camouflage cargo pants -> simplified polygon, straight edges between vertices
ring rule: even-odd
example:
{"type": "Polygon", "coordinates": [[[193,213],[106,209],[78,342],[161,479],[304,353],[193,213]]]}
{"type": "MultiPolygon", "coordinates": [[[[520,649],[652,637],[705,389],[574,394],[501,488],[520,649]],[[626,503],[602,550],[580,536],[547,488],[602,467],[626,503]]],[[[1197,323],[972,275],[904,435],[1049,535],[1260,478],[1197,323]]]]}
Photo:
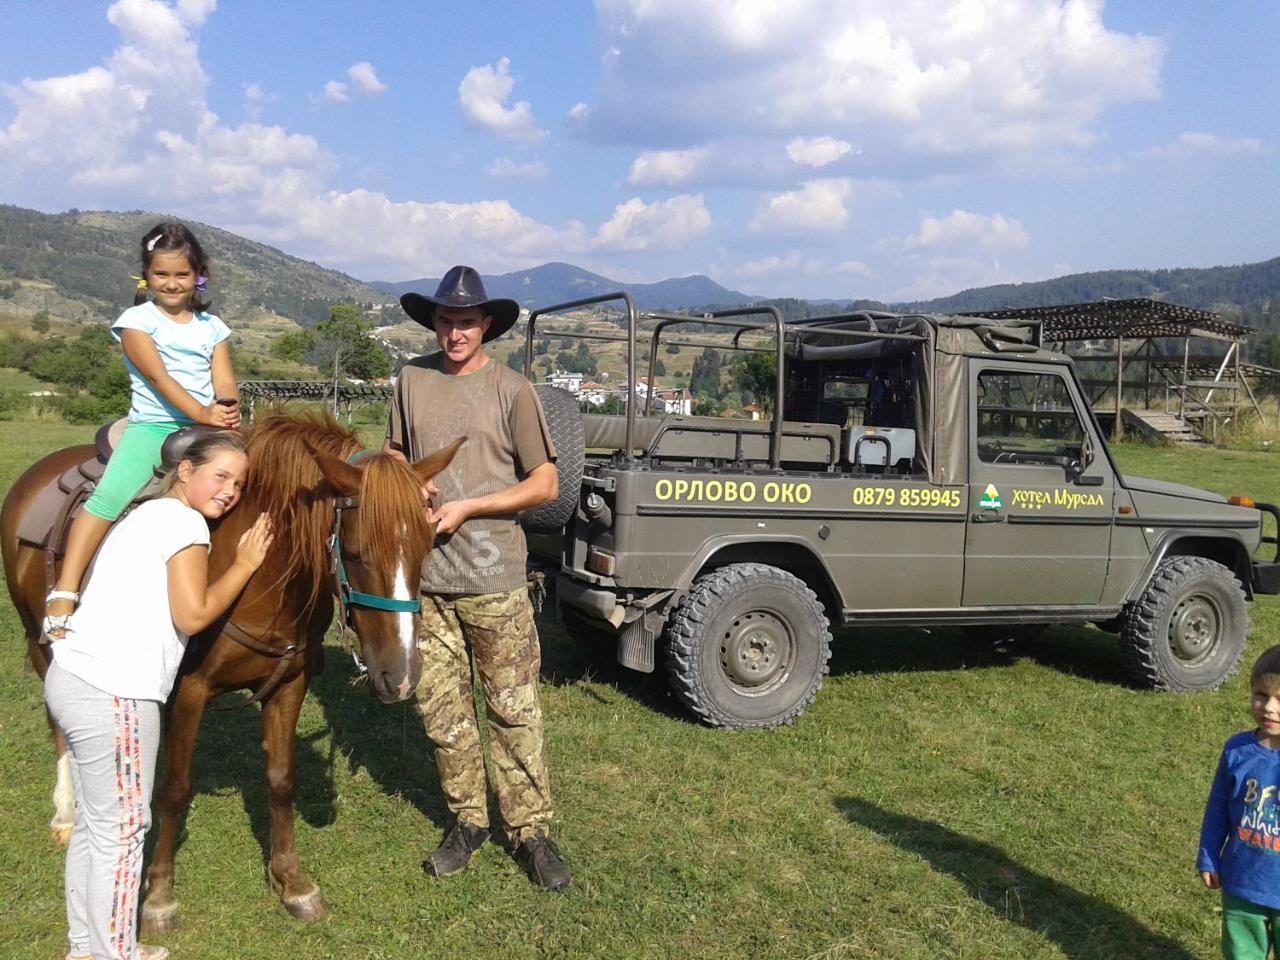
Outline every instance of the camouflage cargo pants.
{"type": "Polygon", "coordinates": [[[421,680],[415,692],[428,737],[434,742],[437,768],[447,806],[461,823],[489,826],[486,769],[473,696],[473,669],[480,678],[487,716],[493,789],[507,835],[517,843],[548,827],[552,809],[544,753],[543,723],[537,686],[540,664],[540,648],[526,587],[507,593],[480,595],[425,595],[418,644],[423,666],[421,680]]]}

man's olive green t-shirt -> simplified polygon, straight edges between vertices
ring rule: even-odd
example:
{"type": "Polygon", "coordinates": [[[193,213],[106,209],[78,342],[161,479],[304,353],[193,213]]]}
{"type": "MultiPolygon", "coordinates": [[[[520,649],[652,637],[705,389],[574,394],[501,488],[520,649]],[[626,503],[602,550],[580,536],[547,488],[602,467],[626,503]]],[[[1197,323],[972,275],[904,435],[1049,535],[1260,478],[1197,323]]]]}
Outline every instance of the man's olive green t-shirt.
{"type": "MultiPolygon", "coordinates": [[[[441,369],[441,352],[414,359],[400,371],[392,401],[387,436],[414,461],[466,435],[467,439],[448,468],[435,479],[438,503],[496,493],[524,479],[538,466],[555,460],[555,452],[539,399],[528,380],[503,364],[491,360],[477,372],[452,376],[441,369]]],[[[508,592],[526,584],[526,540],[516,514],[468,518],[452,535],[438,536],[422,567],[421,588],[423,593],[478,594],[508,592]]]]}

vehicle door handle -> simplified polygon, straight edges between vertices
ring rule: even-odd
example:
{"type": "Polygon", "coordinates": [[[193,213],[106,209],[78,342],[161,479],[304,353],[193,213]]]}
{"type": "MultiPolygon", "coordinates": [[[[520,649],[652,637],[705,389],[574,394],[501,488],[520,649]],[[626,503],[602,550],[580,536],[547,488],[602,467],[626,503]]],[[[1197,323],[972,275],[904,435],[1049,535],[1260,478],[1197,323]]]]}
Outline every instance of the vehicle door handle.
{"type": "Polygon", "coordinates": [[[983,512],[973,513],[970,518],[973,523],[984,523],[1001,522],[1005,519],[1003,515],[997,511],[981,511],[983,512]]]}

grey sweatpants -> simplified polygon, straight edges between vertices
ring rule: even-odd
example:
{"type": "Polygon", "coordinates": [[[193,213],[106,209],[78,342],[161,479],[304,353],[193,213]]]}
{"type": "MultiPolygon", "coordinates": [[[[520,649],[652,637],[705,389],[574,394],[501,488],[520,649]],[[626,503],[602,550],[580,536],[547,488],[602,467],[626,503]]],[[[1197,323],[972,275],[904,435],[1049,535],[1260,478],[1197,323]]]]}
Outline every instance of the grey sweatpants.
{"type": "Polygon", "coordinates": [[[136,936],[144,837],[150,823],[150,804],[160,732],[160,704],[154,701],[122,699],[103,692],[58,667],[55,660],[45,677],[45,698],[54,720],[64,732],[68,743],[75,794],[75,818],[65,865],[65,898],[70,956],[91,956],[97,960],[137,960],[136,936]]]}

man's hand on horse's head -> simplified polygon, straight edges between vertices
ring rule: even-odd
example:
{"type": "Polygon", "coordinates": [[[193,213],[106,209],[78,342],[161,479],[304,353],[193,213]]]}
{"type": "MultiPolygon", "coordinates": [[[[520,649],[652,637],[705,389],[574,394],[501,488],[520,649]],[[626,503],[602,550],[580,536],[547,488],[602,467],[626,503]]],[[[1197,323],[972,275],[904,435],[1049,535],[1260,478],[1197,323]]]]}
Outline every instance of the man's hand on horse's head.
{"type": "Polygon", "coordinates": [[[452,534],[469,516],[468,501],[464,500],[446,502],[438,508],[428,507],[427,514],[428,521],[435,524],[435,531],[437,535],[452,534]]]}

